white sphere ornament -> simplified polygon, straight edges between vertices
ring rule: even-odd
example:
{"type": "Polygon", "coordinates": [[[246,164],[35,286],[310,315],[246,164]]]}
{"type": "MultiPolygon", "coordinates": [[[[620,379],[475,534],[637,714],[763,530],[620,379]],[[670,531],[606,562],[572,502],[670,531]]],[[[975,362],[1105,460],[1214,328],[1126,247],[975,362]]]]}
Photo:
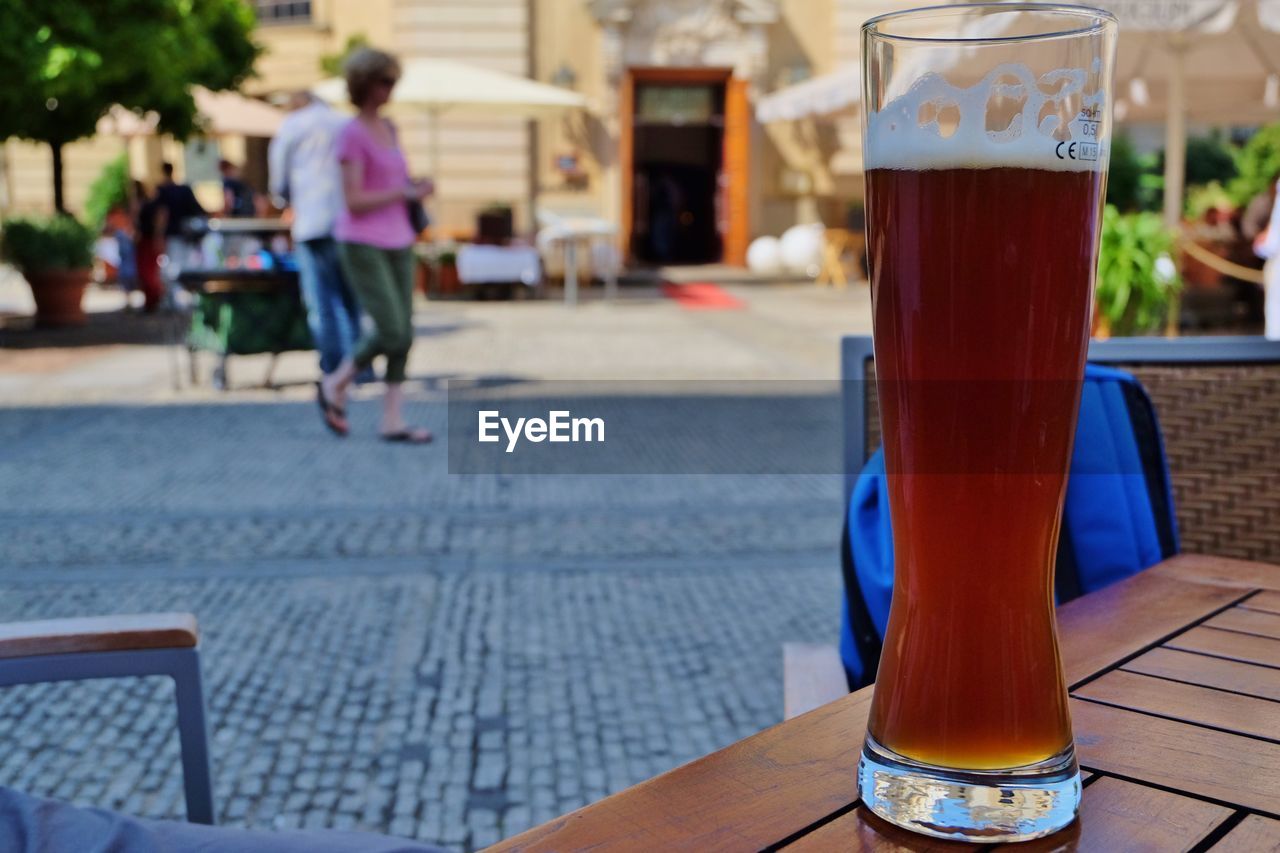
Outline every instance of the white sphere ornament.
{"type": "Polygon", "coordinates": [[[815,276],[821,266],[824,235],[822,226],[814,224],[793,226],[784,233],[780,242],[782,264],[788,272],[800,275],[815,276]]]}
{"type": "Polygon", "coordinates": [[[747,265],[752,272],[763,275],[771,275],[780,273],[783,269],[780,241],[776,237],[764,236],[753,241],[748,248],[747,255],[747,265]]]}

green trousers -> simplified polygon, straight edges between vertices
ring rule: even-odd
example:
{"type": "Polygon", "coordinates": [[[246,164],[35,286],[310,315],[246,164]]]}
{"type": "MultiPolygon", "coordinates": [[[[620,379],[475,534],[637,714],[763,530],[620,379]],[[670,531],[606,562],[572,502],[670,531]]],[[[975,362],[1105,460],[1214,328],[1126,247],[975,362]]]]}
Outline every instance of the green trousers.
{"type": "Polygon", "coordinates": [[[363,329],[352,356],[357,368],[367,368],[378,355],[386,356],[385,382],[400,383],[404,381],[406,364],[414,333],[412,319],[413,257],[411,248],[385,249],[362,243],[339,242],[339,257],[343,271],[363,310],[372,321],[373,329],[363,329]]]}

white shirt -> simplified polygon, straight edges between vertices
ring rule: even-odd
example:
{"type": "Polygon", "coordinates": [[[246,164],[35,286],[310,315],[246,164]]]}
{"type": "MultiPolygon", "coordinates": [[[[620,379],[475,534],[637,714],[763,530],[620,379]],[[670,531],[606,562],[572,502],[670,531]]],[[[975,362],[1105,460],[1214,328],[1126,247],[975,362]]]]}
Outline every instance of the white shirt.
{"type": "Polygon", "coordinates": [[[287,196],[294,215],[292,232],[295,242],[331,236],[338,212],[344,203],[340,170],[335,149],[337,135],[348,119],[322,102],[317,101],[288,114],[269,147],[269,189],[274,196],[287,196]]]}
{"type": "Polygon", "coordinates": [[[1276,194],[1272,210],[1267,227],[1266,236],[1256,252],[1260,257],[1269,260],[1280,256],[1280,179],[1276,186],[1276,194]]]}

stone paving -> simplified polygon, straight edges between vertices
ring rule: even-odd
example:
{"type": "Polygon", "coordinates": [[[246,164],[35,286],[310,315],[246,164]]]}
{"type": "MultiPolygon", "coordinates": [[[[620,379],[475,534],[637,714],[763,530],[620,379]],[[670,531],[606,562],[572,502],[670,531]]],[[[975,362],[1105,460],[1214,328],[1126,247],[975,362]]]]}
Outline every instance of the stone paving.
{"type": "MultiPolygon", "coordinates": [[[[163,348],[130,343],[41,358],[39,348],[23,350],[20,370],[0,370],[7,392],[0,410],[0,620],[151,610],[190,610],[200,617],[219,820],[232,825],[364,828],[435,842],[456,850],[476,849],[709,752],[781,719],[781,643],[834,640],[838,611],[839,477],[834,475],[702,476],[460,476],[447,473],[443,448],[388,447],[369,438],[377,409],[367,393],[352,407],[357,434],[343,443],[323,434],[305,386],[215,394],[205,388],[172,391],[163,348]],[[125,362],[139,370],[115,380],[125,362]]],[[[424,324],[465,330],[419,341],[415,375],[573,377],[579,340],[559,362],[542,350],[524,361],[513,340],[570,334],[597,344],[591,375],[645,378],[631,348],[666,341],[653,375],[680,376],[672,348],[685,354],[688,376],[830,378],[835,368],[834,295],[762,289],[744,291],[753,311],[702,319],[663,303],[589,307],[577,316],[547,306],[453,305],[424,313],[424,324]]],[[[171,687],[159,678],[0,689],[0,784],[148,816],[183,815],[171,687]]],[[[762,429],[792,431],[796,448],[813,442],[813,429],[838,430],[833,400],[805,399],[793,420],[771,418],[762,429]]],[[[445,405],[430,381],[413,389],[413,417],[440,431],[445,405]]],[[[849,296],[847,331],[859,331],[866,305],[849,296]]],[[[244,376],[263,367],[245,358],[244,376]]]]}

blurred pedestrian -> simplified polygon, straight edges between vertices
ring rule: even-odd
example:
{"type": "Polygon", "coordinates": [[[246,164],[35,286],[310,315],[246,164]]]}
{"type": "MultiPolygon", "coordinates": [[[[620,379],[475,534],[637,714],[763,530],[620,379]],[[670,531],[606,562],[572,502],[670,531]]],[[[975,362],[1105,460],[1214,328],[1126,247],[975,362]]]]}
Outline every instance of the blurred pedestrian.
{"type": "Polygon", "coordinates": [[[238,166],[226,159],[220,159],[219,164],[223,193],[223,208],[222,215],[226,217],[252,217],[256,215],[255,193],[243,180],[238,166]]]}
{"type": "Polygon", "coordinates": [[[1270,213],[1266,227],[1254,239],[1254,250],[1257,255],[1265,260],[1264,271],[1265,307],[1265,336],[1272,340],[1280,340],[1280,172],[1272,180],[1270,185],[1271,205],[1270,213]]]}
{"type": "Polygon", "coordinates": [[[144,296],[143,309],[149,313],[155,312],[163,300],[165,290],[161,275],[160,259],[164,252],[164,228],[159,216],[160,202],[158,195],[147,193],[141,182],[134,182],[134,194],[136,213],[134,224],[134,242],[139,288],[144,296]]]}
{"type": "Polygon", "coordinates": [[[337,138],[347,119],[304,90],[291,97],[288,114],[269,147],[269,186],[271,193],[292,210],[292,236],[308,323],[319,355],[321,373],[332,374],[353,351],[360,329],[360,310],[355,297],[344,276],[333,231],[338,215],[345,205],[336,150],[337,138]]]}
{"type": "Polygon", "coordinates": [[[131,293],[139,288],[138,267],[135,248],[135,219],[130,213],[131,199],[127,199],[125,204],[112,206],[107,215],[103,234],[111,241],[114,248],[116,279],[125,295],[126,307],[131,307],[131,293]]]}
{"type": "Polygon", "coordinates": [[[161,167],[162,179],[156,189],[155,226],[162,232],[164,245],[163,277],[168,284],[171,292],[177,289],[178,276],[193,252],[195,243],[185,230],[189,220],[208,217],[208,213],[199,202],[191,188],[174,180],[174,167],[170,162],[164,162],[161,167]]]}
{"type": "Polygon", "coordinates": [[[342,266],[359,302],[372,321],[357,344],[354,353],[318,385],[318,397],[327,427],[340,436],[348,434],[344,394],[357,372],[380,355],[386,358],[385,383],[380,432],[383,440],[419,444],[431,441],[430,431],[409,427],[403,416],[403,380],[414,332],[412,321],[413,258],[412,245],[418,235],[410,219],[410,205],[419,203],[434,190],[430,179],[411,179],[394,125],[379,112],[387,104],[400,73],[400,65],[392,55],[370,48],[358,49],[347,59],[344,69],[351,100],[359,114],[342,127],[337,145],[345,203],[335,226],[342,266]]]}

